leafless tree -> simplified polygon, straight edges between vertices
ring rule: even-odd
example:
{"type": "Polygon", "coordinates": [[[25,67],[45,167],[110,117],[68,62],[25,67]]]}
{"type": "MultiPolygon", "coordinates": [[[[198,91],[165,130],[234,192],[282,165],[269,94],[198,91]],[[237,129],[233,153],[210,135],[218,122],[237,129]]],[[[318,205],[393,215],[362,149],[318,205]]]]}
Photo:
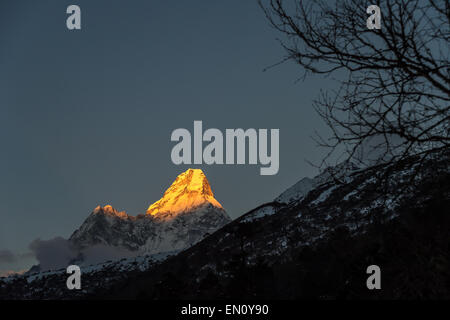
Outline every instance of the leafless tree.
{"type": "Polygon", "coordinates": [[[450,32],[450,6],[447,0],[376,0],[372,1],[352,0],[285,0],[258,0],[271,25],[281,33],[280,43],[287,53],[283,61],[292,60],[301,66],[304,72],[302,78],[312,74],[332,75],[340,83],[335,91],[321,91],[313,106],[331,130],[331,138],[316,134],[315,139],[320,145],[330,149],[322,164],[327,165],[327,159],[337,158],[349,160],[360,165],[391,164],[413,156],[424,157],[441,149],[448,151],[450,140],[450,73],[449,54],[450,32]],[[381,29],[369,29],[366,22],[370,15],[366,10],[370,5],[378,5],[381,11],[381,29]]]}

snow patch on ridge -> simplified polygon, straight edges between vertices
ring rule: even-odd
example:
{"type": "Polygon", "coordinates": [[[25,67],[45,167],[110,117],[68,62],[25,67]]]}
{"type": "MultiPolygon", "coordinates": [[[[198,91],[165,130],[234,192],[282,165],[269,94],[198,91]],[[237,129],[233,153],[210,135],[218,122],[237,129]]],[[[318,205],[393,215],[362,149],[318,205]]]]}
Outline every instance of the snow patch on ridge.
{"type": "Polygon", "coordinates": [[[241,222],[251,222],[266,216],[272,215],[276,213],[277,211],[275,207],[271,205],[270,205],[259,208],[247,215],[241,222]]]}

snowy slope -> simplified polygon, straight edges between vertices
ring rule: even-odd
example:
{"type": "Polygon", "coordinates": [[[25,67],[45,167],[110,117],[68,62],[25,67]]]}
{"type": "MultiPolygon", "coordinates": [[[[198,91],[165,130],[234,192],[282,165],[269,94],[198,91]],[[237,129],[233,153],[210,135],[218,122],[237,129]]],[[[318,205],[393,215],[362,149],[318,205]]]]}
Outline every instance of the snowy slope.
{"type": "Polygon", "coordinates": [[[333,181],[335,179],[348,179],[352,173],[356,172],[358,169],[354,164],[345,162],[333,167],[329,167],[312,179],[307,177],[304,178],[285,191],[276,198],[275,201],[281,203],[285,203],[285,204],[297,202],[305,198],[310,191],[318,187],[323,184],[333,181]]]}

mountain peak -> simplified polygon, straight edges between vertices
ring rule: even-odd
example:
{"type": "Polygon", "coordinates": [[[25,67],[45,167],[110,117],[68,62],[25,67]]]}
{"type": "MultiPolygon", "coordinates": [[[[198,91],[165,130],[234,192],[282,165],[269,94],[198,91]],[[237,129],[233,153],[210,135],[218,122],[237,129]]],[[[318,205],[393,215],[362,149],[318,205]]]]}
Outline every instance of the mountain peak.
{"type": "Polygon", "coordinates": [[[206,177],[201,169],[188,169],[188,170],[180,174],[166,191],[161,199],[149,206],[147,214],[158,217],[172,217],[177,215],[208,204],[218,208],[223,209],[219,202],[215,199],[209,183],[206,177]]]}
{"type": "Polygon", "coordinates": [[[103,214],[116,216],[124,218],[125,217],[127,217],[127,214],[123,211],[120,212],[114,208],[110,205],[106,205],[102,207],[102,206],[99,205],[94,209],[93,214],[103,214]]]}
{"type": "Polygon", "coordinates": [[[120,212],[109,205],[99,206],[93,211],[83,223],[71,236],[69,240],[75,247],[81,250],[98,245],[119,248],[119,252],[115,250],[109,251],[115,255],[121,254],[123,248],[137,253],[152,254],[182,250],[191,246],[211,234],[231,221],[224,209],[214,197],[207,179],[202,171],[197,169],[190,169],[179,175],[160,200],[149,207],[145,216],[129,216],[124,212],[120,212]]]}

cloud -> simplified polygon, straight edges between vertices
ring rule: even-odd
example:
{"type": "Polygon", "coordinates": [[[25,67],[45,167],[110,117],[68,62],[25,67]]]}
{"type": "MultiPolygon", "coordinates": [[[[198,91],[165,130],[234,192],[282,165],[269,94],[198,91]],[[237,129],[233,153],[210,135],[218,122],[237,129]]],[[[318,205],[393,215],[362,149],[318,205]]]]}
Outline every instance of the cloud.
{"type": "Polygon", "coordinates": [[[127,249],[114,247],[103,245],[97,245],[82,249],[78,249],[68,240],[61,237],[58,237],[48,240],[35,239],[29,246],[39,263],[41,271],[65,268],[71,264],[80,264],[87,265],[100,263],[109,260],[117,260],[123,258],[135,257],[139,253],[127,249]]]}
{"type": "Polygon", "coordinates": [[[113,260],[111,261],[118,260],[124,258],[129,258],[137,256],[139,252],[132,251],[122,248],[113,247],[104,245],[96,245],[85,249],[81,251],[82,256],[85,264],[95,264],[103,262],[109,260],[113,260]]]}
{"type": "MultiPolygon", "coordinates": [[[[37,260],[41,271],[62,269],[71,264],[87,265],[96,264],[110,260],[114,261],[124,258],[129,258],[137,256],[138,252],[128,250],[124,248],[113,247],[100,244],[83,249],[78,249],[68,240],[62,237],[56,237],[49,240],[34,239],[29,246],[30,252],[22,254],[16,254],[9,250],[5,249],[0,250],[0,267],[5,270],[0,270],[0,277],[15,274],[23,273],[23,271],[13,271],[9,268],[15,268],[11,264],[18,264],[26,260],[33,258],[37,260]]],[[[23,264],[19,268],[23,268],[23,264]]]]}
{"type": "Polygon", "coordinates": [[[37,239],[31,242],[29,246],[30,250],[34,253],[35,257],[39,262],[41,270],[47,270],[58,269],[66,267],[69,263],[69,262],[77,257],[77,253],[76,249],[72,246],[70,242],[65,239],[61,237],[57,237],[49,240],[45,240],[37,239]]]}

